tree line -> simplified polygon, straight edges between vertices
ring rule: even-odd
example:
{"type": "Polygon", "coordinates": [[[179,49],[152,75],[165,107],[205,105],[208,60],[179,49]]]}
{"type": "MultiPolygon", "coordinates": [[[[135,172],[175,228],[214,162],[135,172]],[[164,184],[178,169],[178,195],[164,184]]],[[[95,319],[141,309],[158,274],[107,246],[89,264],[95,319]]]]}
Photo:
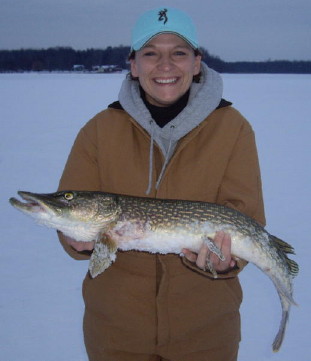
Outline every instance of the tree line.
{"type": "MultiPolygon", "coordinates": [[[[110,65],[114,65],[123,69],[129,69],[128,56],[131,48],[127,46],[109,47],[105,49],[97,49],[75,50],[70,47],[57,47],[42,49],[0,50],[0,72],[42,71],[72,71],[75,65],[82,65],[86,71],[91,71],[95,66],[110,65]]],[[[311,61],[289,61],[285,60],[253,62],[246,61],[232,62],[225,62],[216,56],[210,55],[206,49],[202,48],[203,60],[212,68],[221,73],[295,73],[304,74],[311,73],[311,61]]]]}

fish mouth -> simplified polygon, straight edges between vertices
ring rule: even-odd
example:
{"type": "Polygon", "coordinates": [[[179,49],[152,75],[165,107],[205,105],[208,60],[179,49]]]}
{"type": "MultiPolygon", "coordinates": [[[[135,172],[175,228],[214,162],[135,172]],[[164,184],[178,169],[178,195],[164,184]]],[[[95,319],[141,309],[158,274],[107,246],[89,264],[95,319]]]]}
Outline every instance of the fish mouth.
{"type": "Polygon", "coordinates": [[[18,191],[18,195],[26,202],[22,202],[19,200],[13,197],[9,199],[9,203],[10,202],[12,206],[25,212],[37,213],[46,212],[47,212],[48,209],[44,202],[39,199],[38,197],[39,195],[30,192],[18,191]]]}

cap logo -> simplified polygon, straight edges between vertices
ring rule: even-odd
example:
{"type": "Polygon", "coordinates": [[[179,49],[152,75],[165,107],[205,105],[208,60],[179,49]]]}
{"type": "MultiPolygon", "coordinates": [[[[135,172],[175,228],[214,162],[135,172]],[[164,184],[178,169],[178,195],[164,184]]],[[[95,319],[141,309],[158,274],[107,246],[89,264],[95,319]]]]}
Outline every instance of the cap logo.
{"type": "Polygon", "coordinates": [[[168,10],[166,8],[164,9],[160,11],[159,11],[158,15],[159,15],[158,21],[163,21],[165,25],[168,20],[167,15],[168,14],[166,14],[168,10]]]}

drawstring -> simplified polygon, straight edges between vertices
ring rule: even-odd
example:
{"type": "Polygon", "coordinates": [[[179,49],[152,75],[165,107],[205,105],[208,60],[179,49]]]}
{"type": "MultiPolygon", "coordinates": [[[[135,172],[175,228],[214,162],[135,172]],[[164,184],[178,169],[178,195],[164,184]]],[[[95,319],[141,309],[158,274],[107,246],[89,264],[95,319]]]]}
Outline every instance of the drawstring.
{"type": "MultiPolygon", "coordinates": [[[[145,193],[147,195],[149,195],[151,191],[152,186],[153,170],[153,162],[154,140],[154,132],[155,134],[154,121],[150,120],[151,131],[150,134],[151,138],[150,142],[149,159],[149,166],[148,187],[145,193]]],[[[160,174],[156,183],[155,187],[157,190],[159,186],[163,177],[165,170],[170,159],[170,155],[173,143],[173,134],[175,127],[176,126],[172,125],[170,127],[170,136],[168,149],[167,149],[164,161],[160,174]]]]}
{"type": "Polygon", "coordinates": [[[161,170],[160,174],[156,183],[155,187],[157,190],[159,186],[166,168],[170,158],[170,154],[172,146],[173,140],[173,132],[176,126],[172,125],[170,127],[170,137],[169,144],[165,157],[164,163],[161,170]]]}
{"type": "Polygon", "coordinates": [[[149,166],[148,187],[145,193],[147,195],[149,195],[151,191],[152,184],[153,170],[153,157],[154,139],[154,130],[155,132],[154,125],[154,121],[152,120],[150,120],[151,131],[150,135],[151,135],[150,145],[149,156],[149,166]]]}

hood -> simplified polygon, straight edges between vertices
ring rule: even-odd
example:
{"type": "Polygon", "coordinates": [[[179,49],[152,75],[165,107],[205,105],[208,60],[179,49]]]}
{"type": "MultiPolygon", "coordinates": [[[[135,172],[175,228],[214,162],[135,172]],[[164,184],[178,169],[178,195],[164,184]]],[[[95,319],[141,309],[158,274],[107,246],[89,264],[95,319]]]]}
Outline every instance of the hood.
{"type": "Polygon", "coordinates": [[[200,124],[210,113],[216,109],[220,102],[222,97],[223,89],[222,79],[218,73],[210,68],[205,63],[201,63],[202,78],[200,83],[193,83],[191,86],[189,100],[187,105],[180,114],[162,128],[156,125],[151,116],[142,99],[141,99],[138,81],[133,80],[128,77],[123,81],[119,95],[119,101],[125,111],[129,113],[151,136],[152,132],[154,139],[165,156],[168,147],[167,143],[171,140],[175,143],[176,142],[200,124]]]}
{"type": "Polygon", "coordinates": [[[151,138],[150,159],[149,169],[152,173],[153,142],[156,142],[163,154],[165,161],[156,186],[158,186],[168,162],[173,153],[179,139],[183,137],[195,128],[211,113],[217,108],[221,101],[223,90],[223,84],[220,75],[202,62],[201,69],[202,74],[200,83],[192,83],[188,103],[186,107],[172,120],[161,129],[152,118],[140,95],[139,82],[127,76],[123,82],[119,94],[119,101],[124,110],[141,126],[148,132],[151,138]]]}

